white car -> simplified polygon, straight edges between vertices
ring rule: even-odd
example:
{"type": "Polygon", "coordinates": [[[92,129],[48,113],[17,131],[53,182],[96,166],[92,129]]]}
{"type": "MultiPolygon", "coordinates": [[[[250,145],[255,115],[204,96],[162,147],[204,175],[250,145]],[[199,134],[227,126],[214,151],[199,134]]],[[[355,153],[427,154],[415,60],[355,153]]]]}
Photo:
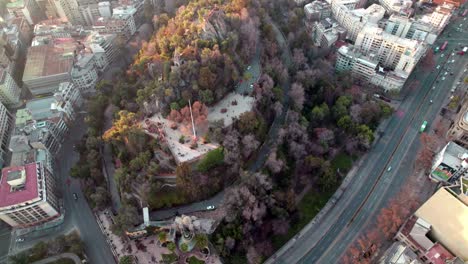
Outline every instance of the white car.
{"type": "Polygon", "coordinates": [[[250,70],[251,68],[250,64],[247,68],[247,70],[250,70]]]}
{"type": "Polygon", "coordinates": [[[387,172],[390,172],[392,170],[392,166],[390,166],[387,168],[387,172]]]}
{"type": "Polygon", "coordinates": [[[207,206],[206,210],[214,210],[215,208],[215,206],[213,205],[209,205],[211,206],[207,206]]]}
{"type": "Polygon", "coordinates": [[[439,65],[437,65],[436,69],[440,69],[441,66],[439,65]]]}
{"type": "Polygon", "coordinates": [[[456,61],[454,60],[450,61],[453,63],[456,61]]]}
{"type": "Polygon", "coordinates": [[[443,78],[440,80],[444,81],[445,79],[445,77],[441,77],[443,78]]]}
{"type": "Polygon", "coordinates": [[[445,72],[444,75],[447,75],[448,73],[449,72],[445,72]]]}
{"type": "Polygon", "coordinates": [[[24,238],[18,238],[17,237],[16,242],[24,242],[24,238]]]}

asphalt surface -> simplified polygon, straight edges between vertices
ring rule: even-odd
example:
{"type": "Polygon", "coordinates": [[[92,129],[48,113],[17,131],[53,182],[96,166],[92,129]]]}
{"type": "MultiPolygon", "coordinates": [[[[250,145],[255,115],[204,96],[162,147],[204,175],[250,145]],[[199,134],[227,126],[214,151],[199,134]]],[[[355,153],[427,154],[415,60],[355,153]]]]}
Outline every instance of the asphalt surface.
{"type": "MultiPolygon", "coordinates": [[[[419,144],[419,128],[424,120],[428,121],[428,129],[430,129],[431,121],[435,118],[450,92],[452,85],[467,62],[467,56],[453,55],[450,60],[455,58],[456,62],[450,65],[455,75],[445,74],[444,66],[452,52],[444,51],[444,58],[439,55],[435,56],[436,65],[441,65],[440,70],[426,71],[418,66],[408,80],[407,87],[416,79],[421,83],[415,90],[409,93],[395,113],[390,119],[383,135],[370,151],[354,179],[335,206],[321,221],[307,230],[302,230],[299,236],[294,238],[289,248],[280,250],[274,258],[270,258],[266,263],[336,263],[365,226],[385,204],[385,202],[397,192],[410,174],[419,144]],[[393,168],[390,172],[386,171],[390,166],[393,168]],[[446,78],[443,82],[442,75],[446,78]],[[439,82],[435,83],[438,77],[439,82]],[[428,102],[432,99],[433,103],[428,102]],[[437,87],[432,90],[433,86],[437,87]]],[[[455,39],[460,39],[464,43],[468,43],[465,32],[451,33],[455,39]]],[[[446,31],[450,31],[461,23],[450,23],[446,31]]],[[[446,50],[454,49],[459,44],[452,41],[446,50]]],[[[442,44],[446,39],[445,34],[436,42],[436,46],[442,44]]]]}
{"type": "Polygon", "coordinates": [[[64,253],[54,256],[38,261],[31,263],[34,264],[43,264],[50,263],[56,261],[60,259],[71,259],[75,264],[79,264],[81,263],[81,259],[75,254],[71,253],[64,253]]]}
{"type": "MultiPolygon", "coordinates": [[[[256,160],[251,165],[249,168],[250,171],[259,171],[263,166],[271,151],[271,148],[274,144],[278,136],[279,129],[283,126],[286,118],[287,109],[289,108],[289,96],[290,80],[286,79],[282,84],[284,97],[282,102],[283,106],[283,110],[281,114],[276,117],[267,134],[267,138],[258,151],[256,160]]],[[[225,189],[209,199],[199,202],[177,207],[154,211],[150,213],[151,220],[164,220],[175,216],[178,214],[186,214],[206,210],[207,206],[213,205],[217,207],[223,202],[225,191],[225,189]]],[[[241,93],[249,92],[252,89],[250,85],[257,81],[261,74],[260,53],[261,46],[257,45],[257,51],[250,65],[252,68],[245,70],[253,76],[247,81],[242,82],[236,89],[236,92],[241,93]]],[[[270,20],[272,26],[275,33],[276,39],[281,47],[282,53],[281,57],[285,66],[289,67],[291,63],[291,55],[289,47],[285,37],[274,22],[270,20]]]]}

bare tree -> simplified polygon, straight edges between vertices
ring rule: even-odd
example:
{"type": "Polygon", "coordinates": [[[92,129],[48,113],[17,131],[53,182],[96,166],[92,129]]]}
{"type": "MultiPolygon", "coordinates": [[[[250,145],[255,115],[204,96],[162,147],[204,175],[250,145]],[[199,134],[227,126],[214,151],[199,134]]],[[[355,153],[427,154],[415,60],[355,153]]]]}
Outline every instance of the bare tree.
{"type": "Polygon", "coordinates": [[[245,135],[242,140],[243,148],[243,153],[242,151],[243,156],[247,158],[248,157],[252,154],[251,153],[259,147],[260,143],[255,137],[253,134],[247,134],[249,135],[245,135]]]}

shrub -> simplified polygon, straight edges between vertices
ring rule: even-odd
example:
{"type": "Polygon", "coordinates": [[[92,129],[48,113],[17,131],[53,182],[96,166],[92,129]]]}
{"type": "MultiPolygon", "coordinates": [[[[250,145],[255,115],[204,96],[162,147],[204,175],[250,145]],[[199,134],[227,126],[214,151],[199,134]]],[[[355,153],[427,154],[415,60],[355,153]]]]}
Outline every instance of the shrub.
{"type": "Polygon", "coordinates": [[[220,147],[207,153],[205,157],[197,163],[197,170],[201,172],[206,172],[211,169],[224,163],[224,153],[223,148],[220,147]]]}

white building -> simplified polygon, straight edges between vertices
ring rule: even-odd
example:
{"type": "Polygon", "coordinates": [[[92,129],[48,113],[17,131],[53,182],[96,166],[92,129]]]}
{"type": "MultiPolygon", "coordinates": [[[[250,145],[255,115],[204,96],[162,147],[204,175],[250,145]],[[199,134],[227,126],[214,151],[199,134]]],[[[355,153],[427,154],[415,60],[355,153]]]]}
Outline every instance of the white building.
{"type": "Polygon", "coordinates": [[[76,87],[83,93],[87,93],[91,91],[96,85],[99,73],[106,68],[108,64],[106,56],[104,50],[97,50],[96,48],[96,53],[82,53],[77,56],[77,61],[71,70],[71,74],[72,80],[76,87]]]}
{"type": "Polygon", "coordinates": [[[20,98],[21,90],[14,79],[10,74],[8,68],[3,68],[5,67],[0,66],[0,102],[5,105],[8,106],[12,106],[17,104],[20,102],[20,98]]]}
{"type": "Polygon", "coordinates": [[[99,2],[98,5],[98,9],[101,17],[108,17],[108,18],[112,16],[112,11],[110,2],[106,1],[107,2],[99,2]]]}
{"type": "Polygon", "coordinates": [[[107,18],[101,17],[95,22],[92,28],[96,31],[103,34],[116,34],[122,36],[128,40],[136,32],[136,28],[135,21],[133,15],[128,13],[122,12],[117,12],[116,14],[116,9],[114,9],[114,12],[111,18],[107,18]]]}
{"type": "Polygon", "coordinates": [[[350,72],[355,78],[383,88],[387,90],[400,90],[403,86],[408,76],[403,73],[389,71],[385,71],[379,64],[378,57],[374,54],[369,54],[361,53],[353,48],[352,46],[343,46],[338,49],[337,55],[336,68],[337,72],[350,72]]]}
{"type": "Polygon", "coordinates": [[[441,32],[450,21],[451,16],[454,8],[454,6],[450,4],[445,4],[437,6],[437,7],[433,13],[424,16],[420,19],[424,22],[430,23],[432,25],[439,31],[437,32],[441,32]]]}
{"type": "Polygon", "coordinates": [[[81,107],[83,103],[83,99],[79,90],[75,87],[73,83],[70,82],[60,83],[59,91],[54,94],[55,101],[51,105],[51,109],[61,112],[65,113],[69,122],[74,121],[76,117],[76,111],[81,107]]]}
{"type": "Polygon", "coordinates": [[[412,6],[413,2],[410,0],[379,0],[379,4],[384,7],[388,14],[400,14],[408,16],[412,14],[413,12],[412,6]]]}
{"type": "Polygon", "coordinates": [[[9,143],[11,129],[13,128],[13,120],[12,116],[3,104],[0,103],[0,166],[4,166],[4,160],[8,151],[8,141],[9,143]]]}
{"type": "Polygon", "coordinates": [[[373,4],[366,9],[356,9],[354,10],[350,9],[345,5],[338,1],[332,3],[332,12],[337,22],[344,28],[348,31],[347,36],[348,40],[355,41],[357,36],[361,30],[369,24],[376,24],[385,16],[385,9],[379,5],[373,4]]]}
{"type": "Polygon", "coordinates": [[[60,208],[58,198],[56,194],[57,188],[54,176],[40,161],[22,166],[9,167],[2,169],[2,176],[0,182],[0,219],[13,227],[21,228],[28,227],[44,223],[60,216],[60,208]]]}
{"type": "Polygon", "coordinates": [[[431,24],[419,20],[417,21],[408,17],[399,15],[392,15],[385,23],[384,27],[386,32],[399,37],[415,40],[422,41],[428,44],[433,44],[437,37],[437,31],[431,24]]]}
{"type": "Polygon", "coordinates": [[[14,1],[7,1],[6,7],[10,15],[14,17],[22,17],[26,19],[30,25],[32,25],[44,19],[45,19],[45,15],[39,7],[35,0],[18,0],[14,1]]]}
{"type": "Polygon", "coordinates": [[[422,42],[408,39],[404,39],[390,34],[375,26],[366,26],[358,35],[355,44],[356,49],[365,54],[373,54],[378,58],[380,65],[389,69],[403,72],[409,75],[419,60],[425,53],[427,49],[426,45],[422,42]]]}
{"type": "Polygon", "coordinates": [[[434,181],[439,182],[447,182],[454,183],[458,182],[461,177],[467,179],[468,179],[468,150],[451,141],[439,152],[435,155],[433,164],[429,178],[434,181]]]}
{"type": "Polygon", "coordinates": [[[87,44],[90,49],[93,53],[97,53],[102,51],[106,54],[107,62],[110,64],[115,61],[115,60],[119,55],[119,54],[115,45],[116,38],[116,34],[101,34],[97,32],[92,32],[88,37],[86,41],[87,44]]]}
{"type": "Polygon", "coordinates": [[[323,19],[328,18],[331,16],[331,5],[324,1],[317,0],[304,6],[304,10],[306,18],[310,21],[319,21],[323,19]]]}
{"type": "Polygon", "coordinates": [[[100,17],[101,17],[99,10],[99,7],[97,3],[91,3],[93,4],[84,5],[79,7],[82,16],[87,25],[93,25],[94,21],[95,21],[100,17]]]}
{"type": "Polygon", "coordinates": [[[322,47],[329,47],[334,44],[338,40],[342,40],[346,38],[346,30],[337,23],[330,18],[325,19],[318,22],[314,22],[312,28],[312,38],[314,45],[322,47]]]}

